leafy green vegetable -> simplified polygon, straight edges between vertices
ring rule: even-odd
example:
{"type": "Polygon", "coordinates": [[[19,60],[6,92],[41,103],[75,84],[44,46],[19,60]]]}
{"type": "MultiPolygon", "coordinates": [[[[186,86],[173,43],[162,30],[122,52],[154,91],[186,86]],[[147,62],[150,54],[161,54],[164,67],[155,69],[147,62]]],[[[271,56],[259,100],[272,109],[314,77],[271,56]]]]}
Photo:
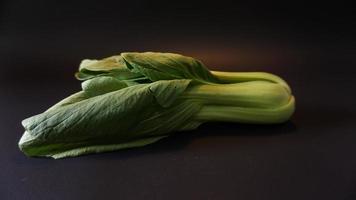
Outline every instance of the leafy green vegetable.
{"type": "Polygon", "coordinates": [[[125,53],[100,60],[83,60],[76,77],[81,80],[86,80],[82,84],[82,91],[74,94],[61,101],[42,113],[26,119],[22,123],[26,131],[19,142],[19,147],[26,155],[59,158],[143,146],[157,141],[175,132],[196,129],[200,124],[210,121],[220,121],[263,124],[280,123],[288,120],[294,111],[295,102],[288,84],[280,78],[272,74],[257,72],[228,72],[210,71],[199,61],[193,58],[176,54],[148,52],[144,53],[125,53]]]}

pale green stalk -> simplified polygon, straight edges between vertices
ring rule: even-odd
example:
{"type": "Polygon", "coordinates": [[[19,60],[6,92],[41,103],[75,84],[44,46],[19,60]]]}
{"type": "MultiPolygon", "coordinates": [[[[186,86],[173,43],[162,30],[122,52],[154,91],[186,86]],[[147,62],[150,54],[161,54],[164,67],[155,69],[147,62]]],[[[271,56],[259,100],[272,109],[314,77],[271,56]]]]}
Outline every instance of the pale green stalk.
{"type": "Polygon", "coordinates": [[[294,97],[289,94],[285,87],[279,84],[266,81],[251,81],[247,82],[231,84],[209,85],[199,85],[189,88],[184,94],[182,98],[199,100],[203,105],[202,109],[196,114],[196,120],[207,121],[223,121],[230,122],[253,123],[263,124],[276,123],[280,123],[288,120],[294,111],[295,104],[294,97]]]}

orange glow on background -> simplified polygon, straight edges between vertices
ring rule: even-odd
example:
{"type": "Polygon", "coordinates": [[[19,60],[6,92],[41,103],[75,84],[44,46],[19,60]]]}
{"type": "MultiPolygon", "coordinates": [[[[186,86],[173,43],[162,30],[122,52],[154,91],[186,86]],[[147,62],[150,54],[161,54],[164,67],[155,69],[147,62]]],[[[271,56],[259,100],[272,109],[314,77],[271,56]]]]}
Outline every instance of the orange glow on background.
{"type": "Polygon", "coordinates": [[[267,43],[265,42],[262,44],[255,41],[250,42],[238,43],[226,41],[221,41],[214,39],[214,41],[190,39],[179,41],[170,41],[167,39],[163,39],[159,42],[152,42],[145,45],[147,51],[156,51],[177,53],[196,58],[200,60],[212,70],[235,70],[247,71],[270,70],[282,70],[292,63],[296,63],[300,62],[297,49],[290,46],[276,43],[267,43]]]}

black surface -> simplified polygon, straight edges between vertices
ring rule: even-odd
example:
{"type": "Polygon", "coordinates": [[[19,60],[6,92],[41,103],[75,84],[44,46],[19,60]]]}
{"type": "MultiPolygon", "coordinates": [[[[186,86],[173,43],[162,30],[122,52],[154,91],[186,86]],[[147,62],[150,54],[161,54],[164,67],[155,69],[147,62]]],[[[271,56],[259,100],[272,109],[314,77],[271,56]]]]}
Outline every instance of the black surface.
{"type": "Polygon", "coordinates": [[[0,200],[25,199],[238,199],[338,199],[356,199],[356,113],[355,19],[353,6],[340,3],[336,4],[270,3],[233,3],[222,1],[212,3],[181,1],[168,2],[154,1],[97,2],[93,1],[72,2],[56,1],[25,1],[16,0],[0,2],[0,135],[0,200]],[[290,83],[297,100],[297,110],[291,121],[282,125],[260,126],[219,123],[205,124],[195,131],[180,133],[149,146],[136,149],[58,160],[25,157],[18,149],[17,143],[22,134],[21,120],[44,110],[59,100],[78,90],[80,86],[73,76],[82,58],[100,58],[118,53],[123,51],[163,51],[176,52],[199,58],[212,69],[240,71],[267,71],[280,75],[290,83]]]}

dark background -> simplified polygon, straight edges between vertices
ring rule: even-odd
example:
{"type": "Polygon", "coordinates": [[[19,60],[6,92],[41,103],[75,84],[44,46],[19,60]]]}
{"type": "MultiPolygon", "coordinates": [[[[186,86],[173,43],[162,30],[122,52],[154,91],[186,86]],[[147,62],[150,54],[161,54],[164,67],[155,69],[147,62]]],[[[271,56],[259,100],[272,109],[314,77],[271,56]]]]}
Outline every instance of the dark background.
{"type": "Polygon", "coordinates": [[[210,2],[200,1],[144,1],[140,0],[124,1],[39,1],[11,0],[0,1],[0,199],[155,199],[319,199],[356,200],[356,71],[355,8],[341,1],[331,3],[308,3],[297,1],[273,2],[269,1],[229,2],[222,0],[210,2]],[[82,59],[107,57],[125,51],[152,51],[175,52],[199,58],[211,69],[237,71],[266,71],[280,75],[290,83],[297,100],[297,110],[290,122],[280,125],[260,126],[219,123],[205,124],[195,131],[177,134],[152,145],[141,148],[59,160],[26,157],[18,150],[17,143],[23,131],[20,123],[22,119],[41,112],[59,100],[80,89],[80,85],[73,75],[82,59]]]}

